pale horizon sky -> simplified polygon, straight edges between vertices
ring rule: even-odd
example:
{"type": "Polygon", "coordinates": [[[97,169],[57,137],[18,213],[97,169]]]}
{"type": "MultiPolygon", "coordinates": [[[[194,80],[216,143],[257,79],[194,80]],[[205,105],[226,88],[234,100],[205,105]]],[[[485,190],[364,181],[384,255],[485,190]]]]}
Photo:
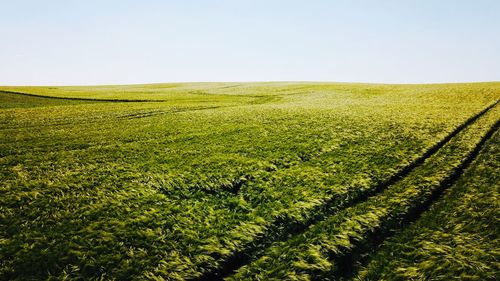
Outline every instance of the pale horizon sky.
{"type": "Polygon", "coordinates": [[[335,1],[221,0],[204,1],[92,0],[47,0],[43,1],[27,0],[10,1],[0,0],[0,39],[0,85],[82,85],[206,81],[314,81],[337,82],[418,83],[500,81],[500,0],[355,0],[335,1]]]}

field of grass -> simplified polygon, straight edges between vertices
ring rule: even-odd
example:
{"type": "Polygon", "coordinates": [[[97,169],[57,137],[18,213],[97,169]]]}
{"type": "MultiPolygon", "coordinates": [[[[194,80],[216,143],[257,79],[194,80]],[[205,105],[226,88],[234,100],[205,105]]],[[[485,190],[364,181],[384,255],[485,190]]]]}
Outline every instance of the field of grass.
{"type": "Polygon", "coordinates": [[[195,83],[84,87],[0,87],[0,280],[63,279],[237,280],[386,279],[452,279],[458,276],[496,279],[499,274],[498,207],[498,136],[496,132],[500,115],[500,83],[396,85],[323,83],[195,83]],[[467,261],[454,255],[471,255],[471,265],[460,266],[467,261]]]}
{"type": "Polygon", "coordinates": [[[449,193],[413,224],[387,241],[374,255],[366,268],[360,271],[355,278],[361,280],[400,279],[422,280],[429,276],[434,276],[436,280],[496,280],[500,271],[499,254],[500,237],[498,231],[498,223],[500,211],[500,150],[500,134],[497,130],[492,139],[487,142],[484,150],[460,179],[450,189],[449,193]]]}

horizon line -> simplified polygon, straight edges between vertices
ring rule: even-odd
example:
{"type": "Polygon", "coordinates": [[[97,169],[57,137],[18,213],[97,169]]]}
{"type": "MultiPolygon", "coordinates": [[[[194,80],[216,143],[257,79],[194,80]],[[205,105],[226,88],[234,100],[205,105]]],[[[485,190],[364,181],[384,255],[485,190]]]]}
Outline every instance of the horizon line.
{"type": "Polygon", "coordinates": [[[0,87],[88,87],[111,86],[129,86],[171,84],[194,84],[227,83],[253,84],[262,83],[303,83],[326,84],[356,84],[379,85],[436,85],[459,84],[470,84],[493,83],[500,83],[500,80],[463,81],[454,81],[432,82],[412,82],[408,83],[402,82],[377,82],[355,81],[335,81],[313,80],[251,80],[217,81],[192,81],[186,80],[184,81],[148,82],[119,83],[87,84],[53,84],[25,85],[18,84],[12,85],[0,84],[0,87]]]}

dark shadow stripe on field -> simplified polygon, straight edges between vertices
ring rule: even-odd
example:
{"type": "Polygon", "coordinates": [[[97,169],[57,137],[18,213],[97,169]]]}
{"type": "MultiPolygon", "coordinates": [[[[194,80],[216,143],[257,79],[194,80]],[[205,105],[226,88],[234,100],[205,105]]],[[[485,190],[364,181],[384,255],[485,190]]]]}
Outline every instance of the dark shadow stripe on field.
{"type": "Polygon", "coordinates": [[[135,119],[149,117],[163,114],[189,112],[199,111],[206,110],[221,108],[226,108],[233,107],[235,106],[207,106],[203,107],[183,108],[174,108],[170,110],[156,110],[140,112],[125,115],[117,117],[120,119],[135,119]]]}
{"type": "Polygon", "coordinates": [[[445,137],[431,147],[424,153],[412,162],[397,172],[386,181],[367,191],[360,193],[353,192],[354,194],[349,193],[340,197],[334,197],[329,199],[325,203],[311,211],[312,215],[310,219],[302,223],[286,221],[285,219],[277,219],[268,229],[267,234],[259,237],[243,250],[234,253],[226,259],[221,261],[221,265],[214,269],[209,269],[201,278],[194,278],[194,280],[221,280],[233,274],[237,269],[248,264],[263,255],[265,249],[275,242],[285,241],[301,234],[312,225],[334,214],[339,211],[363,202],[401,180],[417,167],[424,163],[426,159],[434,154],[454,137],[498,104],[500,100],[496,101],[468,119],[457,127],[445,137]]]}
{"type": "Polygon", "coordinates": [[[461,163],[458,167],[455,168],[451,174],[442,181],[439,185],[422,204],[418,204],[414,208],[410,209],[408,213],[403,215],[401,223],[395,227],[381,225],[376,231],[371,232],[367,238],[359,242],[352,251],[345,255],[331,258],[337,262],[338,266],[334,272],[330,272],[324,276],[315,276],[314,280],[321,280],[326,277],[330,277],[342,279],[352,279],[361,266],[366,265],[370,258],[384,241],[411,224],[419,219],[423,213],[429,210],[431,206],[441,199],[446,190],[452,186],[462,175],[464,172],[482,151],[486,143],[494,134],[500,126],[500,120],[498,120],[481,139],[480,141],[461,163]]]}
{"type": "Polygon", "coordinates": [[[33,97],[41,98],[54,99],[66,100],[87,101],[109,102],[165,102],[169,100],[159,100],[151,99],[153,100],[137,99],[110,99],[92,98],[88,98],[68,97],[64,97],[48,96],[36,94],[27,93],[19,92],[12,91],[0,90],[0,92],[10,94],[14,94],[33,97]]]}

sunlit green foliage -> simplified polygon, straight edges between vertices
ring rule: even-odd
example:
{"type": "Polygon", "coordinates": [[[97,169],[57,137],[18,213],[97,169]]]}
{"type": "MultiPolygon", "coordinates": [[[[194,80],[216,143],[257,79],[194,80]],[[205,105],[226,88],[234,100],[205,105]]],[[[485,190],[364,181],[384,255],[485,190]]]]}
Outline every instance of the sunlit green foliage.
{"type": "Polygon", "coordinates": [[[233,279],[245,279],[266,280],[270,278],[302,280],[306,280],[314,276],[332,277],[345,269],[342,264],[336,264],[336,258],[341,258],[352,251],[356,247],[362,247],[368,237],[376,233],[396,230],[404,220],[406,215],[410,214],[427,200],[431,198],[435,190],[440,187],[440,183],[451,177],[454,171],[481,140],[483,135],[491,128],[500,117],[500,108],[496,108],[471,125],[464,131],[460,133],[435,154],[430,157],[420,166],[416,168],[407,176],[395,184],[390,186],[380,194],[371,197],[366,201],[341,211],[313,226],[304,233],[286,241],[272,246],[262,257],[250,265],[239,270],[233,279]]]}
{"type": "MultiPolygon", "coordinates": [[[[223,265],[235,253],[252,252],[256,243],[270,243],[297,225],[308,226],[315,219],[330,220],[330,211],[323,208],[328,202],[337,201],[339,209],[365,195],[416,159],[455,128],[500,98],[500,83],[421,85],[324,84],[316,83],[201,83],[87,87],[3,87],[9,91],[68,98],[109,99],[113,101],[55,99],[0,93],[0,279],[56,278],[162,278],[171,280],[200,277],[223,265]]],[[[320,268],[331,264],[312,243],[309,252],[320,268]]],[[[465,153],[476,141],[469,141],[466,148],[448,149],[443,159],[465,153]]],[[[486,124],[473,135],[479,139],[486,129],[486,124]]],[[[375,212],[392,212],[393,206],[385,206],[375,212]]],[[[481,120],[494,120],[493,112],[481,120]]]]}
{"type": "Polygon", "coordinates": [[[499,257],[500,243],[498,229],[499,225],[498,221],[500,212],[500,160],[500,135],[498,131],[488,143],[484,151],[465,173],[463,177],[451,188],[449,193],[426,213],[413,225],[409,227],[386,242],[365,269],[360,271],[356,279],[365,280],[422,280],[432,276],[432,280],[496,280],[500,271],[499,257]]]}

